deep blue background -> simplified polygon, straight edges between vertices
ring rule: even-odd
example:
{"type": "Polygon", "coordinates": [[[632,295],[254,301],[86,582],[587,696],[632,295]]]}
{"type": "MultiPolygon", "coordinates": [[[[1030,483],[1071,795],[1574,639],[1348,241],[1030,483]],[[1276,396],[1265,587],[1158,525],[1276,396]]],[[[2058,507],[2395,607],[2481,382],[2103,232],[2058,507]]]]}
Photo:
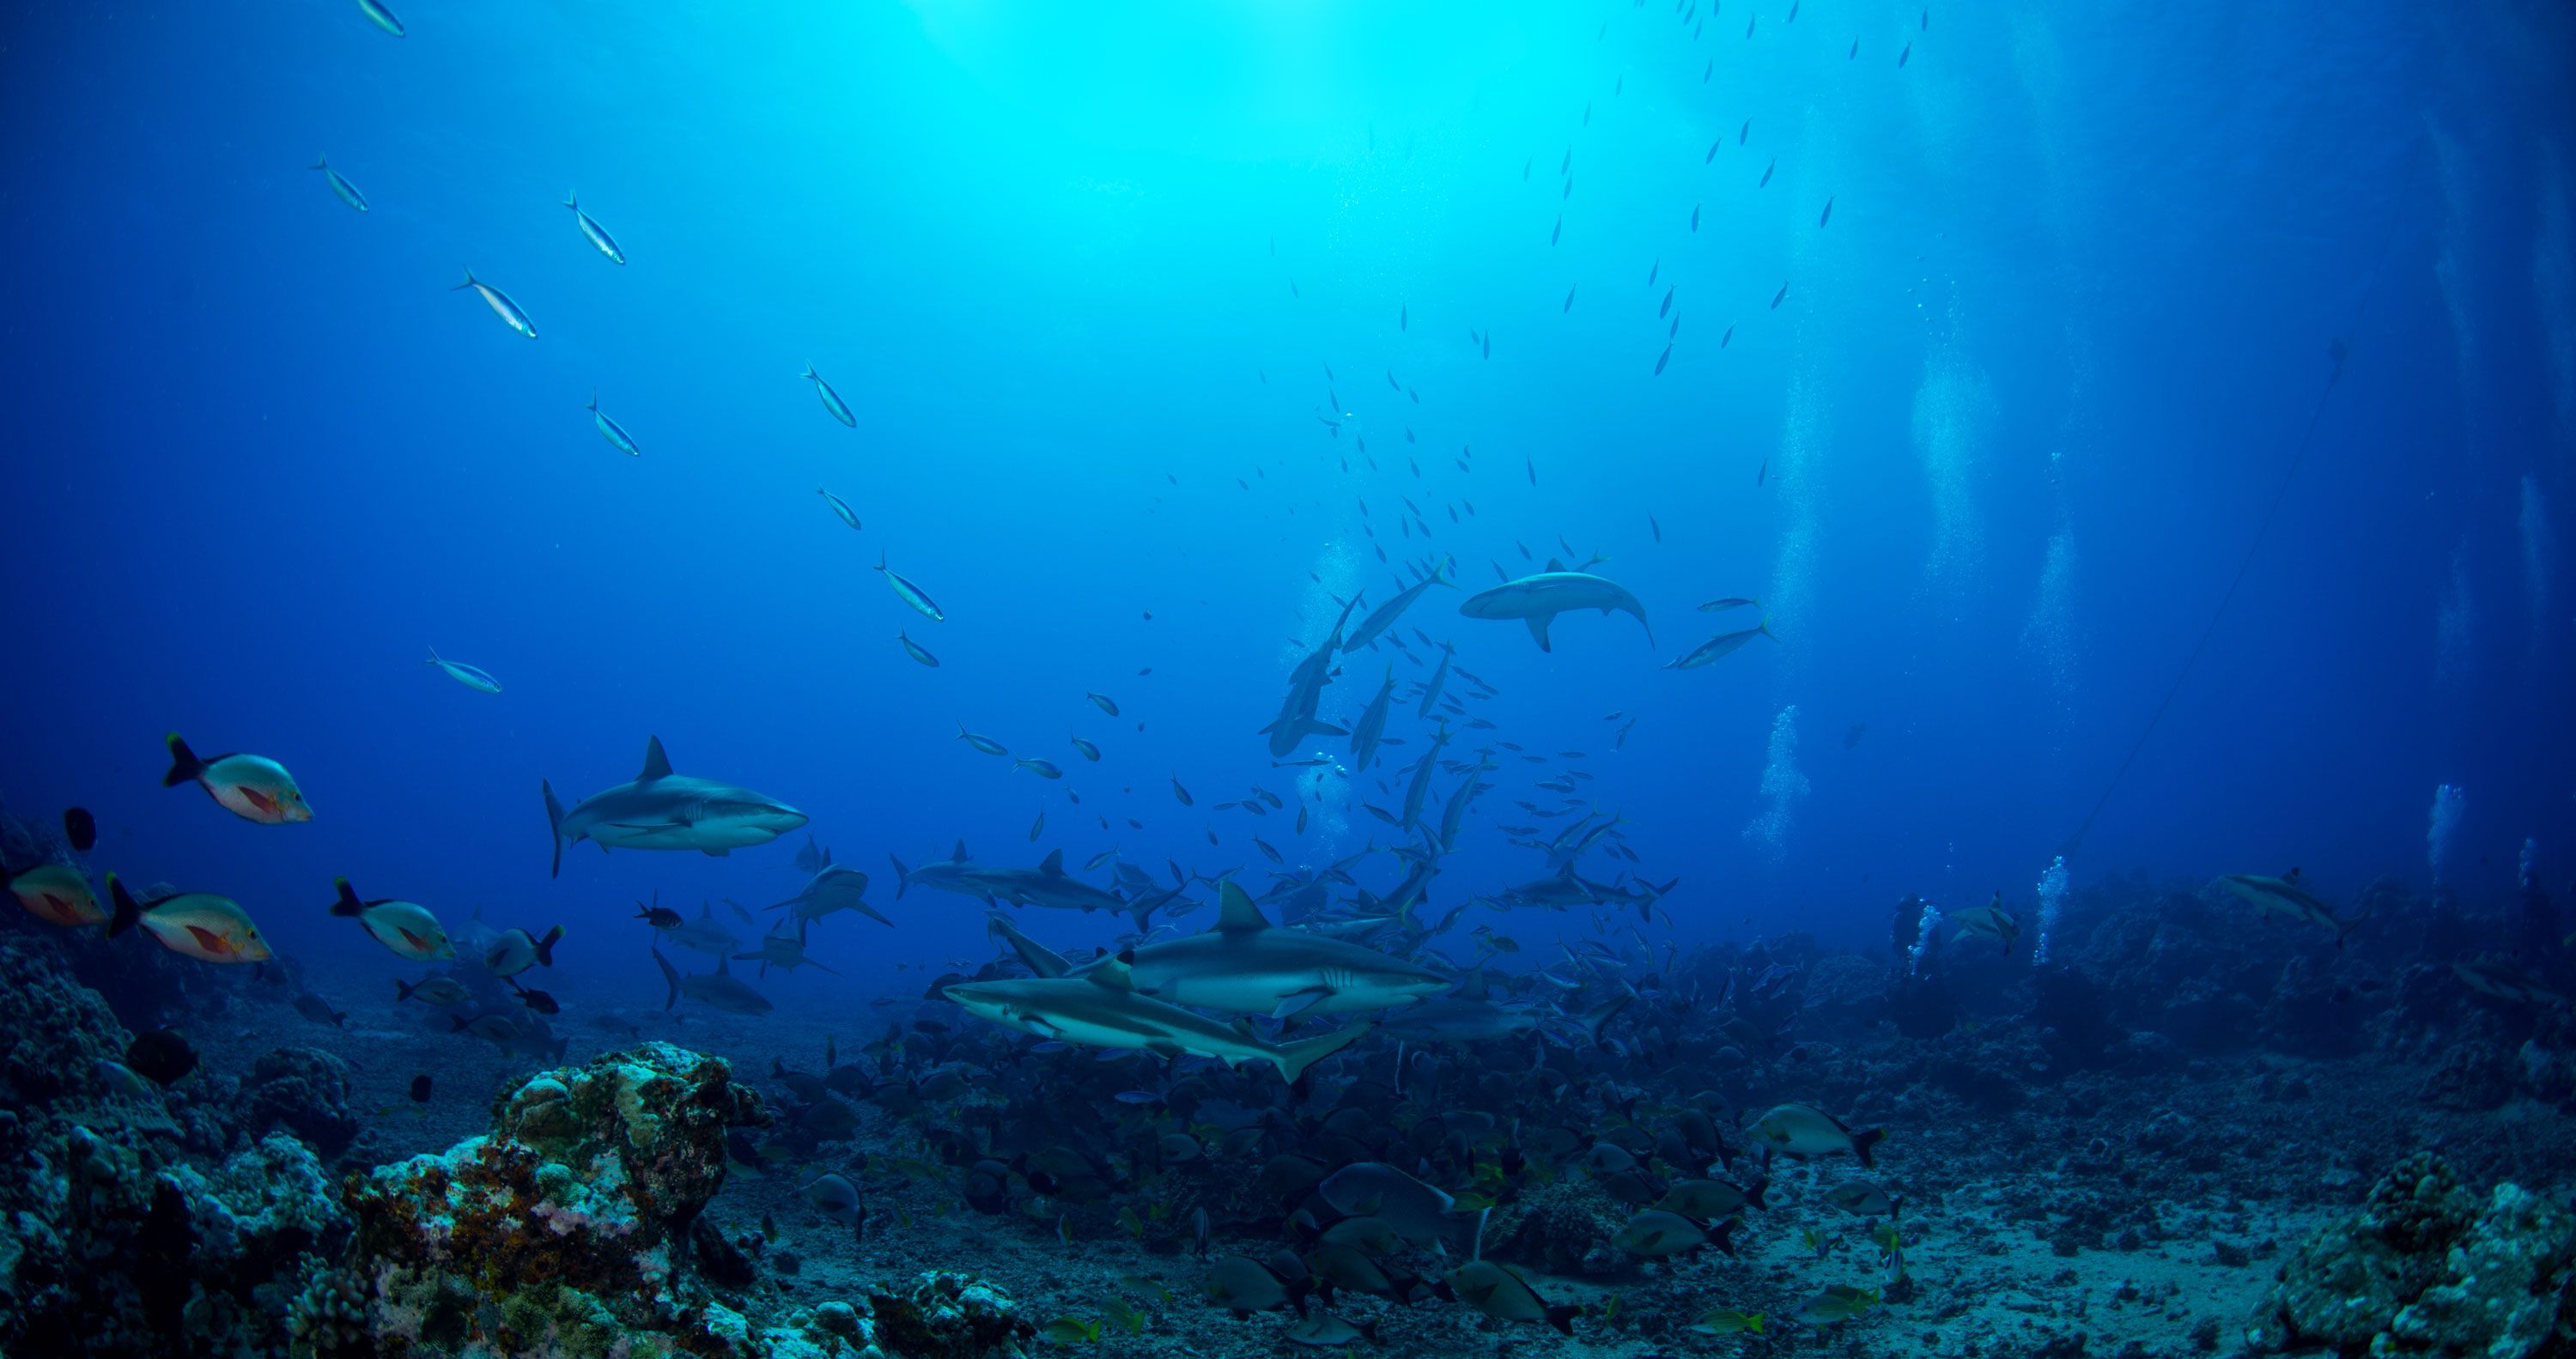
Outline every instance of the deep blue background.
{"type": "MultiPolygon", "coordinates": [[[[2257,529],[2345,336],[2351,365],[2238,599],[2072,867],[2076,878],[2306,868],[2336,895],[2386,872],[2426,878],[2425,817],[2437,782],[2467,788],[2457,888],[2495,897],[2526,834],[2564,877],[2576,752],[2566,531],[2576,433],[2576,215],[2566,11],[2554,4],[1951,5],[1737,2],[1697,37],[1665,6],[1135,3],[1127,6],[406,4],[399,42],[338,0],[276,7],[22,6],[0,30],[8,637],[0,793],[23,816],[80,801],[102,815],[101,868],[237,895],[281,945],[372,989],[398,965],[324,910],[331,877],[499,923],[571,924],[559,989],[659,1001],[628,901],[778,900],[797,883],[784,845],[719,859],[574,850],[550,883],[538,778],[573,798],[631,776],[656,731],[681,771],[741,782],[801,806],[847,862],[934,858],[956,837],[1005,862],[1120,846],[1144,864],[1261,865],[1249,832],[1289,849],[1286,823],[1207,810],[1274,776],[1260,740],[1288,667],[1354,585],[1391,591],[1362,523],[1403,559],[1397,497],[1413,498],[1472,589],[1562,536],[1647,600],[1658,647],[1627,618],[1565,617],[1553,657],[1435,590],[1410,618],[1505,693],[1479,709],[1530,750],[1581,749],[1692,939],[1799,925],[1874,940],[1902,891],[2024,897],[2154,710],[2257,529]],[[258,828],[156,783],[168,730],[284,760],[319,811],[310,827],[258,828]],[[1793,703],[1805,779],[1777,856],[1748,841],[1775,715],[1793,703]],[[1782,638],[1691,674],[1656,668],[1716,629],[1695,602],[1758,593],[1782,638]],[[467,264],[529,309],[543,338],[514,336],[456,283],[467,264]],[[1047,784],[952,739],[958,720],[1072,771],[1047,784]],[[1378,468],[1315,423],[1331,363],[1378,468]],[[914,618],[870,569],[881,551],[943,603],[945,625],[914,618]],[[507,693],[470,693],[419,662],[428,646],[495,672],[507,693]],[[592,252],[560,203],[568,188],[626,247],[624,269],[592,252]],[[859,411],[856,433],[830,421],[799,374],[811,361],[859,411]],[[306,168],[319,151],[373,200],[353,214],[306,168]],[[644,447],[629,460],[589,428],[591,393],[644,447]],[[1656,378],[1664,283],[1684,322],[1656,378]],[[946,662],[920,669],[893,642],[902,625],[946,662]],[[858,507],[862,535],[829,517],[818,484],[858,507]],[[1610,711],[1641,719],[1612,754],[1610,711]]],[[[841,916],[814,949],[854,975],[771,982],[780,999],[831,1005],[894,980],[877,960],[981,956],[973,904],[879,883],[899,932],[841,916]]],[[[1540,871],[1492,829],[1536,775],[1514,763],[1433,892],[1440,906],[1540,871]]],[[[1298,857],[1347,853],[1382,827],[1355,810],[1298,857]]],[[[1346,715],[1373,691],[1380,658],[1357,657],[1326,703],[1346,715]]],[[[1088,942],[1109,922],[1036,918],[1043,936],[1088,942]]],[[[1497,923],[1542,938],[1577,921],[1497,923]]]]}

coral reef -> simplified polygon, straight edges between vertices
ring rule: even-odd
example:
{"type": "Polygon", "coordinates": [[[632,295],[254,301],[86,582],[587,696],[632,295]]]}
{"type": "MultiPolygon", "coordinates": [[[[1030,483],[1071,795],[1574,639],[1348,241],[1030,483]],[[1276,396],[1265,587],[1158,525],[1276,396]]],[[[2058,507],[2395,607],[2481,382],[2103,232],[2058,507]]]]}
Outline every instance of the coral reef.
{"type": "Polygon", "coordinates": [[[371,1281],[369,1320],[380,1353],[433,1352],[477,1344],[510,1351],[542,1347],[577,1354],[769,1355],[833,1340],[784,1342],[745,1317],[746,1261],[729,1248],[704,1261],[698,1237],[699,1215],[724,1182],[727,1129],[767,1121],[758,1094],[732,1080],[728,1063],[665,1044],[649,1043],[578,1067],[539,1073],[499,1102],[492,1134],[348,1178],[342,1196],[358,1226],[350,1268],[371,1281]]]}
{"type": "Polygon", "coordinates": [[[0,1354],[171,1353],[282,1346],[284,1296],[312,1253],[336,1250],[348,1233],[321,1165],[307,1147],[285,1135],[232,1143],[231,1152],[202,1163],[191,1162],[170,1107],[180,1097],[152,1088],[120,1090],[107,1074],[131,1036],[97,993],[66,976],[55,950],[39,943],[0,939],[0,1019],[13,1035],[0,1069],[0,1208],[10,1226],[0,1237],[0,1354]]]}
{"type": "Polygon", "coordinates": [[[900,1295],[878,1294],[871,1295],[873,1351],[898,1359],[1017,1359],[1036,1332],[1033,1324],[1019,1316],[1010,1298],[996,1287],[951,1271],[932,1271],[919,1275],[910,1291],[900,1295]]]}
{"type": "Polygon", "coordinates": [[[2575,1340],[2576,1218],[2511,1183],[2497,1185],[2483,1206],[2439,1156],[2419,1151],[2377,1182],[2360,1212],[2321,1230],[2298,1249],[2248,1327],[2248,1344],[2257,1351],[2324,1345],[2349,1353],[2484,1356],[2488,1359],[2528,1359],[2575,1340]]]}
{"type": "Polygon", "coordinates": [[[336,1155],[348,1147],[362,1127],[349,1105],[350,1069],[345,1059],[325,1050],[308,1047],[285,1047],[271,1050],[257,1059],[251,1076],[234,1101],[238,1121],[256,1135],[276,1128],[289,1131],[325,1155],[336,1155]]]}
{"type": "Polygon", "coordinates": [[[1530,1267],[1547,1274],[1609,1273],[1629,1266],[1632,1258],[1615,1244],[1617,1235],[1635,1211],[1614,1199],[1590,1176],[1565,1176],[1527,1187],[1512,1201],[1497,1207],[1488,1231],[1487,1253],[1495,1258],[1530,1267]]]}

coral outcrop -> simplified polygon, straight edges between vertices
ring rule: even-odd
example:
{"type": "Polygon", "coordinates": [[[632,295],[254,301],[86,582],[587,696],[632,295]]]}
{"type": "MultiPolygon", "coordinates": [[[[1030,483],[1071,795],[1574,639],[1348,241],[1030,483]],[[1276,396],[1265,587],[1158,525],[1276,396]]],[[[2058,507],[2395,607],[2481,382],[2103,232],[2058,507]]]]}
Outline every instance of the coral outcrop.
{"type": "Polygon", "coordinates": [[[1036,1332],[1033,1324],[1018,1315],[1012,1300],[998,1288],[960,1273],[933,1271],[920,1275],[911,1289],[901,1294],[875,1294],[869,1299],[874,1319],[866,1325],[870,1342],[866,1352],[901,1359],[1019,1359],[1036,1332]]]}
{"type": "Polygon", "coordinates": [[[239,1122],[256,1134],[280,1128],[293,1133],[324,1155],[336,1155],[347,1148],[361,1130],[361,1122],[350,1107],[350,1067],[344,1059],[329,1051],[308,1047],[282,1047],[259,1056],[237,1099],[236,1111],[239,1122]]]}
{"type": "Polygon", "coordinates": [[[329,1192],[325,1171],[310,1149],[286,1135],[234,1143],[229,1155],[191,1162],[171,1116],[172,1094],[110,1078],[130,1035],[97,993],[67,976],[57,951],[40,942],[0,939],[0,1022],[12,1036],[0,1065],[0,1212],[0,1354],[252,1352],[284,1344],[284,1303],[314,1253],[335,1251],[347,1235],[347,1224],[329,1192]]]}
{"type": "Polygon", "coordinates": [[[2576,1337],[2576,1217],[2511,1183],[2499,1184],[2482,1204],[2441,1158],[2425,1151],[2410,1157],[2378,1182],[2357,1214],[2321,1230],[2298,1249],[2248,1328],[2248,1346],[2259,1351],[2325,1346],[2347,1354],[2453,1356],[2517,1359],[2562,1352],[2576,1337]]]}
{"type": "Polygon", "coordinates": [[[1528,1266],[1548,1274],[1611,1273],[1629,1266],[1633,1258],[1616,1246],[1616,1237],[1635,1210],[1613,1199],[1591,1176],[1577,1175],[1552,1179],[1524,1189],[1515,1199],[1497,1207],[1487,1232],[1487,1253],[1499,1259],[1528,1266]]]}
{"type": "MultiPolygon", "coordinates": [[[[498,1103],[492,1133],[347,1179],[341,1195],[358,1227],[348,1271],[368,1281],[367,1324],[377,1354],[398,1355],[475,1348],[588,1355],[774,1356],[829,1348],[830,1336],[757,1328],[747,1317],[738,1270],[700,1262],[691,1230],[724,1181],[727,1129],[767,1121],[761,1101],[721,1060],[660,1043],[648,1043],[589,1063],[535,1075],[498,1103]]],[[[324,1323],[340,1325],[336,1312],[316,1308],[324,1323]]]]}

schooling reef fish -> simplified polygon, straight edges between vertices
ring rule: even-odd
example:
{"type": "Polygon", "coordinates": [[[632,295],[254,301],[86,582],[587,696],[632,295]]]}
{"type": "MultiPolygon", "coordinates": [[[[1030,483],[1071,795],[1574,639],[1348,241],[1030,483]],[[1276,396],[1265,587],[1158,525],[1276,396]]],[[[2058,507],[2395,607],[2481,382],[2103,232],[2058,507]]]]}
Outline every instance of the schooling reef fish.
{"type": "Polygon", "coordinates": [[[294,778],[277,762],[262,756],[235,753],[202,760],[176,732],[165,738],[173,762],[163,779],[164,788],[195,781],[220,805],[246,820],[271,825],[310,822],[313,814],[294,778]]]}

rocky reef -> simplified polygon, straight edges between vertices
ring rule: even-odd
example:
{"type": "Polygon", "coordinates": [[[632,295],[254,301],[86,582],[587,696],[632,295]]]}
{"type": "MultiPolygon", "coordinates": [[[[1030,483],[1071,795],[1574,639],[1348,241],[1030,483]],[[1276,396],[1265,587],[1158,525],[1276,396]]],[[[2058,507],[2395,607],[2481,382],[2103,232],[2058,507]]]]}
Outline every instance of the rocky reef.
{"type": "Polygon", "coordinates": [[[228,1137],[209,1155],[187,1129],[209,1124],[211,1106],[177,1091],[137,1083],[113,1063],[132,1037],[96,992],[70,979],[53,950],[36,942],[0,939],[0,1022],[13,1036],[0,1067],[0,1209],[10,1225],[0,1236],[0,1354],[276,1352],[284,1347],[286,1302],[350,1233],[313,1150],[290,1136],[228,1137]]]}
{"type": "Polygon", "coordinates": [[[2512,1183],[2499,1184],[2481,1201],[2440,1156],[2422,1151],[2402,1162],[2376,1184],[2359,1212],[2316,1233],[2296,1251],[2246,1330],[2249,1349],[2267,1352],[2325,1347],[2349,1355],[2482,1356],[2486,1359],[2522,1359],[2569,1352],[2576,1338],[2576,1217],[2512,1183]]]}
{"type": "Polygon", "coordinates": [[[664,1044],[652,1043],[533,1077],[498,1102],[492,1133],[349,1178],[340,1195],[356,1225],[355,1245],[338,1281],[314,1301],[314,1352],[397,1355],[483,1349],[506,1353],[740,1356],[830,1352],[835,1338],[757,1326],[721,1278],[741,1279],[720,1251],[710,1267],[691,1229],[724,1181],[727,1129],[767,1121],[757,1093],[733,1081],[727,1062],[664,1044]],[[355,1327],[343,1315],[354,1302],[363,1316],[355,1327]]]}

